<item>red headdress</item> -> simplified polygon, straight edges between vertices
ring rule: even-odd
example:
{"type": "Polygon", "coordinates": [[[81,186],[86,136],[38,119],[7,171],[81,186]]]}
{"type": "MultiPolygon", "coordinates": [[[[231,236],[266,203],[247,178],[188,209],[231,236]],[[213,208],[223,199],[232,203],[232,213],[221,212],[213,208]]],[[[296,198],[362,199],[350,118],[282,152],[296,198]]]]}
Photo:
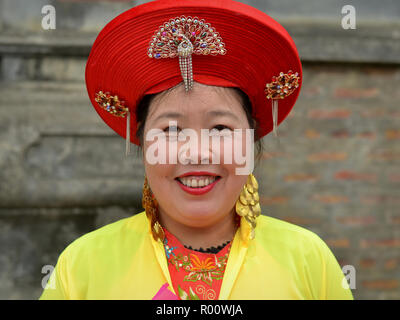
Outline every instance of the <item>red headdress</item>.
{"type": "Polygon", "coordinates": [[[140,144],[136,137],[130,134],[131,128],[136,128],[135,109],[144,95],[164,91],[184,81],[186,91],[190,90],[194,81],[208,85],[241,88],[249,97],[253,107],[253,116],[259,123],[258,137],[262,137],[272,131],[276,134],[276,128],[286,117],[295,104],[300,90],[302,78],[302,67],[296,47],[288,32],[277,22],[265,13],[251,6],[233,0],[156,0],[135,7],[121,14],[108,23],[99,34],[92,48],[86,67],[86,83],[89,96],[94,107],[101,117],[112,129],[129,142],[140,144]]]}

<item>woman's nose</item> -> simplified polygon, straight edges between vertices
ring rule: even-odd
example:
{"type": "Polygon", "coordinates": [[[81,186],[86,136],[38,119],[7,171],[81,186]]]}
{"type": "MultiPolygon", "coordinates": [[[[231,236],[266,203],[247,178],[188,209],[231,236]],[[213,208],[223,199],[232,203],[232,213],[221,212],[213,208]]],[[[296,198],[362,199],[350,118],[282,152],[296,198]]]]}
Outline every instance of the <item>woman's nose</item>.
{"type": "Polygon", "coordinates": [[[181,147],[179,151],[179,161],[183,164],[210,164],[211,162],[210,150],[206,150],[201,146],[200,145],[196,146],[195,144],[191,143],[190,144],[187,148],[186,144],[181,147]]]}
{"type": "Polygon", "coordinates": [[[200,131],[193,131],[186,141],[180,146],[178,151],[179,161],[183,164],[208,164],[212,163],[212,153],[211,146],[207,139],[209,139],[204,137],[202,139],[200,131]]]}

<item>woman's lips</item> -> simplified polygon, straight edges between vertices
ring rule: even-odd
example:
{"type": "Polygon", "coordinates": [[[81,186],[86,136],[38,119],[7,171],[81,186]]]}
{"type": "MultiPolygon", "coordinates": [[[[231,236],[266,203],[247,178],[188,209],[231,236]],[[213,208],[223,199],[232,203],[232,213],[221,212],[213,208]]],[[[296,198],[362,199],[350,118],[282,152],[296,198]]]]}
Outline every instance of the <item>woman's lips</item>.
{"type": "Polygon", "coordinates": [[[183,174],[176,178],[177,184],[181,187],[183,191],[193,195],[201,195],[206,193],[212,190],[221,177],[214,173],[206,171],[190,171],[192,172],[187,172],[183,174]],[[206,184],[200,187],[201,184],[206,184]]]}
{"type": "Polygon", "coordinates": [[[177,177],[178,178],[180,178],[190,176],[205,176],[214,177],[218,177],[218,175],[214,173],[206,171],[193,171],[191,172],[187,172],[177,177]]]}

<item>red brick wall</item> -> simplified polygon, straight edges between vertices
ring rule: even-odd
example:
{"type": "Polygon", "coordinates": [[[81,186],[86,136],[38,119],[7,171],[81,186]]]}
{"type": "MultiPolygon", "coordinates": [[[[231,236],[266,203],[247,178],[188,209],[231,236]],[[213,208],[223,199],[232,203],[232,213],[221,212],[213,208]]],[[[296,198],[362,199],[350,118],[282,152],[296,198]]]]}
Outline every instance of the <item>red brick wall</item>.
{"type": "Polygon", "coordinates": [[[264,139],[266,150],[262,161],[255,170],[261,187],[261,203],[264,214],[276,217],[304,227],[317,233],[329,246],[342,266],[349,264],[356,268],[356,287],[353,291],[355,299],[400,299],[400,293],[400,195],[399,191],[400,183],[400,91],[396,88],[400,79],[400,67],[342,64],[305,64],[302,92],[292,112],[278,128],[279,144],[271,134],[264,139]]]}

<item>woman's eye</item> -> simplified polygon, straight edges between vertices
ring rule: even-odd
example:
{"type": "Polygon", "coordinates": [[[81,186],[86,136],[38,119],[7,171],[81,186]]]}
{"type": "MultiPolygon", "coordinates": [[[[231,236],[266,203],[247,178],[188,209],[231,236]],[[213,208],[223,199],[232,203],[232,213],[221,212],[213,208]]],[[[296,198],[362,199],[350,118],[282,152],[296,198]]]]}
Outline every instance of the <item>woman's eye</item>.
{"type": "Polygon", "coordinates": [[[179,128],[180,127],[174,126],[170,126],[166,127],[163,131],[168,133],[172,132],[170,133],[178,132],[179,128]]]}
{"type": "Polygon", "coordinates": [[[220,131],[224,129],[226,129],[230,130],[232,129],[224,125],[220,124],[215,126],[214,125],[213,130],[214,128],[220,131]]]}

